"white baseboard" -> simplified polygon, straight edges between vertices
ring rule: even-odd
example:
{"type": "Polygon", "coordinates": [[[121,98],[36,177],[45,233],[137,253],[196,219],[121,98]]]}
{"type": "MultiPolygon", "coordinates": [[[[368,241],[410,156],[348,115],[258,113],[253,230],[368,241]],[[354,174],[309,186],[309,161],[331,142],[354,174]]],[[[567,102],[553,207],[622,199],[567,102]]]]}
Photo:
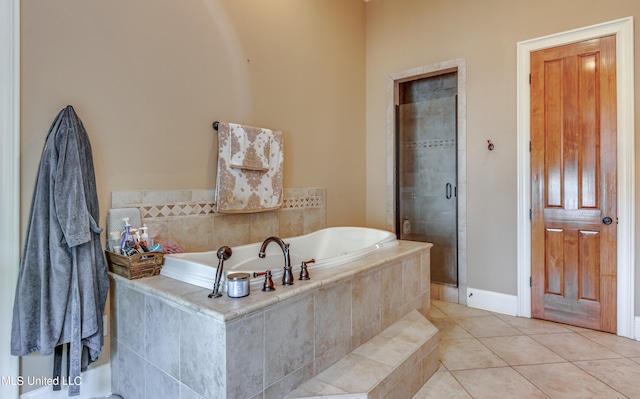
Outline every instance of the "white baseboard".
{"type": "MultiPolygon", "coordinates": [[[[517,315],[517,296],[471,288],[467,288],[467,306],[498,313],[510,315],[517,315]]],[[[640,341],[640,316],[635,316],[634,321],[634,339],[640,341]]]]}
{"type": "Polygon", "coordinates": [[[518,306],[517,296],[467,287],[467,306],[480,309],[503,314],[512,315],[517,315],[517,310],[518,306]]]}
{"type": "MultiPolygon", "coordinates": [[[[80,395],[75,397],[79,399],[99,398],[111,394],[111,364],[105,364],[95,368],[91,368],[81,374],[82,381],[80,388],[80,395]]],[[[68,386],[63,386],[60,391],[53,391],[52,386],[45,386],[21,395],[19,399],[49,399],[68,398],[68,386]]],[[[24,383],[28,382],[25,378],[24,383]]]]}

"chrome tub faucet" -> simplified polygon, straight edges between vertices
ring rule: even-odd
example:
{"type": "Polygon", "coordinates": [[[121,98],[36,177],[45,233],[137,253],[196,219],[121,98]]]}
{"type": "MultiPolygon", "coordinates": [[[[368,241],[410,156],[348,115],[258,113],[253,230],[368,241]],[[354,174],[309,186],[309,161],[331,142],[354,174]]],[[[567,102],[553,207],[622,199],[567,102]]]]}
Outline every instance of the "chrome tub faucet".
{"type": "Polygon", "coordinates": [[[258,256],[261,258],[265,258],[266,254],[265,252],[268,245],[272,242],[277,243],[283,252],[285,260],[283,277],[282,281],[283,285],[293,285],[294,281],[291,264],[289,250],[289,244],[284,242],[280,237],[271,236],[266,239],[262,244],[258,256]]]}

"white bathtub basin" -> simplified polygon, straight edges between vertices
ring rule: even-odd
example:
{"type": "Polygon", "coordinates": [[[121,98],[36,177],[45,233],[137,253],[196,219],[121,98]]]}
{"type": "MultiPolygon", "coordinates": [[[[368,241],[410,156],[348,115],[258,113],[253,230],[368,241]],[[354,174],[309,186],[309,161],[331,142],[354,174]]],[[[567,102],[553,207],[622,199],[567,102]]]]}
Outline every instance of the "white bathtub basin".
{"type": "MultiPolygon", "coordinates": [[[[308,264],[309,270],[338,266],[361,258],[377,250],[398,245],[395,234],[387,231],[369,228],[355,227],[331,227],[305,235],[283,239],[285,243],[289,243],[291,264],[295,272],[299,272],[302,261],[315,259],[315,263],[308,264]]],[[[224,262],[223,268],[224,276],[222,280],[224,290],[227,273],[247,272],[252,276],[252,285],[264,281],[263,277],[253,278],[253,272],[262,272],[268,269],[272,270],[274,283],[278,284],[284,268],[284,258],[282,250],[276,243],[270,243],[267,249],[265,258],[259,258],[258,253],[262,242],[232,247],[232,257],[224,262]]],[[[219,260],[216,255],[216,251],[208,251],[166,255],[161,275],[204,288],[212,289],[219,260]]]]}

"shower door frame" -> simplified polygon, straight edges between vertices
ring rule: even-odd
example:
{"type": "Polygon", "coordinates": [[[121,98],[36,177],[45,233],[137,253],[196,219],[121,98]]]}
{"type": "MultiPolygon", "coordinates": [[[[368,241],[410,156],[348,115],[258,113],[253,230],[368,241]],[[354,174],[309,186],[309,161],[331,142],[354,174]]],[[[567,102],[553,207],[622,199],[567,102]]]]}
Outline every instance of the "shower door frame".
{"type": "Polygon", "coordinates": [[[397,174],[396,129],[396,106],[399,105],[400,85],[406,82],[440,75],[453,72],[457,73],[457,168],[457,229],[458,241],[457,254],[458,262],[457,266],[458,270],[457,302],[461,304],[467,304],[467,265],[466,250],[467,246],[466,229],[466,89],[466,59],[460,58],[406,70],[389,75],[387,90],[387,146],[388,150],[387,169],[387,197],[388,201],[387,218],[387,229],[396,232],[397,204],[396,192],[398,188],[397,174]]]}

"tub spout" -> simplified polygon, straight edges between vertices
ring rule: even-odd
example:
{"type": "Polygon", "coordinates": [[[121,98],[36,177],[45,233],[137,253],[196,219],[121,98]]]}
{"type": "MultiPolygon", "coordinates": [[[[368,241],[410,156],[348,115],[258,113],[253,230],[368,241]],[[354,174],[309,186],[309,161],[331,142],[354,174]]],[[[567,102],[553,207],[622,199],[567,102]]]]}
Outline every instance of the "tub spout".
{"type": "Polygon", "coordinates": [[[277,243],[283,252],[285,264],[284,263],[283,285],[293,285],[294,281],[290,259],[289,248],[289,244],[284,242],[280,237],[271,236],[265,240],[262,244],[258,256],[263,259],[266,255],[265,251],[268,245],[272,242],[277,243]]]}

